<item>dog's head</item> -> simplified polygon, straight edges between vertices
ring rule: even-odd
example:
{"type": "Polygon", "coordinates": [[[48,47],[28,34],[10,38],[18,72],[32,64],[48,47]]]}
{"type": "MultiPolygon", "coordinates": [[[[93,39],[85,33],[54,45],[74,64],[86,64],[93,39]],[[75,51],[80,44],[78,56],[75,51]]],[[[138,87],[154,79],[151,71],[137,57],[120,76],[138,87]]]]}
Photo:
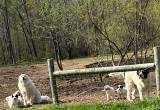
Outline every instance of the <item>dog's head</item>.
{"type": "Polygon", "coordinates": [[[122,85],[118,85],[116,91],[114,92],[119,93],[121,93],[123,88],[125,87],[122,85]]]}
{"type": "Polygon", "coordinates": [[[147,79],[149,73],[149,69],[147,69],[143,70],[137,71],[137,75],[138,74],[140,78],[145,79],[147,79]]]}
{"type": "Polygon", "coordinates": [[[21,82],[28,82],[26,81],[30,80],[29,76],[25,74],[22,74],[20,75],[18,80],[21,82]]]}
{"type": "Polygon", "coordinates": [[[14,97],[13,93],[11,96],[6,97],[6,100],[8,104],[9,108],[18,108],[19,101],[18,100],[18,95],[15,95],[14,97]]]}

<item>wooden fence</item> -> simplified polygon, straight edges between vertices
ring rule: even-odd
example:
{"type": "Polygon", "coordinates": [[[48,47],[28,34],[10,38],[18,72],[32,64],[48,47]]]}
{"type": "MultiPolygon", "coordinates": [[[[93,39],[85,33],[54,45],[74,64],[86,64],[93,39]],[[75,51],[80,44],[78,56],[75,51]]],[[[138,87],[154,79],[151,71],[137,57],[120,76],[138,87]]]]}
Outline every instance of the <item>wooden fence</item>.
{"type": "Polygon", "coordinates": [[[99,74],[99,73],[103,74],[107,74],[113,72],[119,72],[130,71],[146,69],[146,68],[155,69],[156,83],[157,92],[157,96],[160,96],[160,47],[155,47],[153,48],[154,52],[154,63],[139,64],[133,65],[125,65],[121,66],[107,67],[92,68],[80,69],[68,70],[58,71],[54,71],[54,63],[53,59],[49,59],[47,60],[48,64],[48,68],[50,81],[51,91],[52,95],[53,103],[57,104],[59,103],[58,98],[57,90],[56,77],[61,76],[75,75],[92,74],[99,74]]]}

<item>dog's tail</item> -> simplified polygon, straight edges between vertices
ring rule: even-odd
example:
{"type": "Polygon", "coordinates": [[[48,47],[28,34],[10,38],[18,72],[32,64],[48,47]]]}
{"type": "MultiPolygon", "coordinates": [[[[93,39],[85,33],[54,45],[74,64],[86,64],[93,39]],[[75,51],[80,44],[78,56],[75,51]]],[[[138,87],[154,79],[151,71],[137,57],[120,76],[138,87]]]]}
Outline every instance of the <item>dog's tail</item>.
{"type": "Polygon", "coordinates": [[[45,96],[41,96],[41,104],[48,104],[52,103],[52,101],[50,97],[46,95],[45,96]]]}

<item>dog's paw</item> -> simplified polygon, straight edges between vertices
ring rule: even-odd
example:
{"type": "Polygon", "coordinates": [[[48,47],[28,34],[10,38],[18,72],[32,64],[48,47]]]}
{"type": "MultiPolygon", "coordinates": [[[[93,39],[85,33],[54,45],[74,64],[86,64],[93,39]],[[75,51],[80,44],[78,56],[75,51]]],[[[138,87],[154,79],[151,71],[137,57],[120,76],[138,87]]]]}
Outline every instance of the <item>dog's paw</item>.
{"type": "Polygon", "coordinates": [[[135,100],[137,98],[134,96],[132,96],[132,100],[135,100]]]}
{"type": "Polygon", "coordinates": [[[131,102],[134,100],[132,99],[127,100],[131,102]]]}
{"type": "Polygon", "coordinates": [[[127,97],[128,102],[129,101],[133,101],[134,100],[129,97],[127,97]]]}
{"type": "Polygon", "coordinates": [[[29,103],[29,104],[26,105],[26,107],[31,107],[33,105],[29,103]]]}

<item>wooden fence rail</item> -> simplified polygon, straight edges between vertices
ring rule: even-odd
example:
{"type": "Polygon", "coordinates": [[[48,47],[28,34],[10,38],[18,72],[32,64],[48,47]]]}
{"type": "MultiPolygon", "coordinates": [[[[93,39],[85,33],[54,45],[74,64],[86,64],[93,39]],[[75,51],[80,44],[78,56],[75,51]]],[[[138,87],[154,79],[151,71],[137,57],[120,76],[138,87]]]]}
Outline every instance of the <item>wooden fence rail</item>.
{"type": "Polygon", "coordinates": [[[53,59],[48,59],[48,66],[50,81],[51,90],[52,94],[53,102],[56,104],[58,104],[58,96],[57,92],[56,77],[60,76],[69,75],[75,75],[92,74],[96,74],[100,73],[103,74],[107,74],[112,72],[116,72],[131,71],[147,69],[155,69],[156,82],[157,92],[157,96],[160,96],[160,47],[154,47],[154,61],[155,63],[138,64],[134,65],[125,65],[121,66],[107,67],[90,68],[82,69],[67,70],[61,71],[54,71],[54,67],[53,63],[54,65],[53,59]]]}
{"type": "Polygon", "coordinates": [[[77,75],[86,74],[94,74],[103,73],[105,74],[113,72],[120,72],[129,71],[142,70],[148,68],[153,69],[155,67],[154,63],[147,63],[145,64],[129,65],[118,66],[108,67],[103,67],[93,68],[79,69],[69,70],[61,71],[57,71],[53,72],[53,75],[56,76],[73,75],[77,75]]]}

